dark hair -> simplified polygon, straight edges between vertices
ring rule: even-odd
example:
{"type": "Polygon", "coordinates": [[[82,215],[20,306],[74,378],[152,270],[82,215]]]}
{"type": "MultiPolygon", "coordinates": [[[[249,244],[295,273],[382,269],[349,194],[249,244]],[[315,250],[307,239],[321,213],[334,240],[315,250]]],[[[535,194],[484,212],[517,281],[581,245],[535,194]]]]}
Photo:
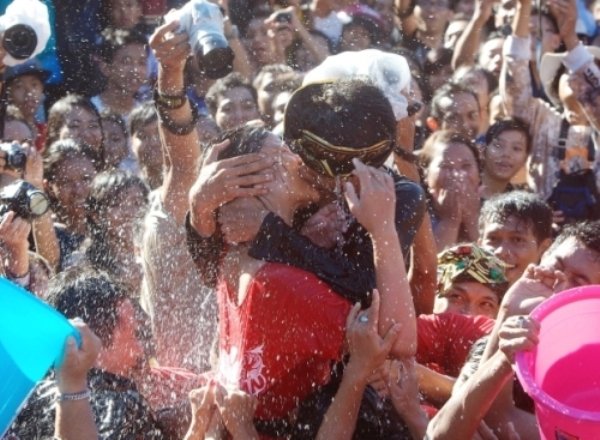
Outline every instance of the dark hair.
{"type": "Polygon", "coordinates": [[[596,254],[597,258],[600,259],[600,220],[594,221],[586,221],[567,225],[554,241],[551,247],[547,252],[551,253],[553,251],[560,245],[568,239],[572,237],[596,254]]]}
{"type": "Polygon", "coordinates": [[[422,149],[417,152],[418,162],[421,168],[424,170],[429,166],[435,154],[435,146],[439,143],[447,144],[456,143],[465,145],[472,153],[479,169],[481,169],[479,151],[474,142],[462,134],[452,130],[437,130],[428,137],[423,146],[422,149]]]}
{"type": "Polygon", "coordinates": [[[112,170],[100,173],[94,179],[90,187],[90,192],[86,201],[86,221],[90,238],[89,245],[86,250],[86,257],[93,266],[111,273],[117,270],[114,254],[106,237],[108,230],[113,227],[105,221],[106,211],[123,202],[120,195],[130,188],[136,188],[140,190],[147,202],[149,192],[148,188],[140,178],[120,170],[112,170]]]}
{"type": "Polygon", "coordinates": [[[215,145],[229,139],[229,146],[218,154],[218,160],[222,160],[247,154],[259,152],[262,147],[262,143],[268,136],[272,134],[269,130],[260,126],[244,125],[239,127],[224,131],[215,139],[205,152],[205,153],[215,145]]]}
{"type": "Polygon", "coordinates": [[[455,95],[460,94],[467,94],[472,96],[479,107],[479,101],[476,94],[470,89],[462,85],[456,83],[450,82],[439,88],[432,98],[430,116],[439,122],[444,120],[444,113],[440,102],[445,98],[454,99],[455,95]]]}
{"type": "Polygon", "coordinates": [[[482,232],[486,224],[494,222],[499,223],[504,223],[510,218],[515,218],[519,224],[531,229],[538,243],[552,237],[552,210],[548,204],[535,194],[523,191],[513,191],[506,193],[500,194],[491,198],[484,203],[481,210],[479,220],[479,228],[482,232]]]}
{"type": "Polygon", "coordinates": [[[226,93],[231,90],[238,87],[245,88],[249,91],[255,104],[257,103],[257,94],[256,90],[249,81],[248,81],[240,74],[236,72],[232,72],[226,76],[216,81],[208,90],[205,97],[206,104],[212,116],[214,117],[218,108],[219,102],[226,93]]]}
{"type": "Polygon", "coordinates": [[[270,64],[262,67],[258,72],[253,80],[252,85],[256,91],[260,88],[265,77],[270,74],[276,78],[283,74],[293,73],[293,69],[285,64],[270,64]]]}
{"type": "Polygon", "coordinates": [[[382,43],[384,38],[382,29],[380,24],[376,20],[371,18],[365,14],[353,14],[350,21],[342,26],[342,34],[349,29],[356,27],[361,27],[366,30],[368,34],[371,46],[376,46],[382,43]]]}
{"type": "Polygon", "coordinates": [[[44,178],[51,182],[55,181],[60,171],[59,169],[64,160],[75,159],[84,159],[89,160],[93,163],[94,159],[83,145],[71,139],[63,139],[53,143],[44,151],[44,178]]]}
{"type": "Polygon", "coordinates": [[[141,45],[145,47],[148,41],[144,34],[140,32],[135,28],[131,30],[108,27],[101,32],[102,37],[100,42],[97,47],[98,53],[102,60],[107,63],[112,63],[114,57],[117,51],[128,45],[141,45]]]}
{"type": "Polygon", "coordinates": [[[96,108],[89,99],[83,96],[74,94],[69,94],[54,103],[49,110],[47,124],[47,133],[45,143],[46,148],[59,139],[61,130],[66,123],[67,114],[77,107],[81,108],[96,116],[100,125],[100,116],[96,108]]]}
{"type": "Polygon", "coordinates": [[[128,120],[128,130],[130,136],[134,136],[137,132],[142,130],[145,126],[158,120],[158,114],[155,105],[153,101],[147,101],[136,107],[130,113],[128,120]]]}
{"type": "Polygon", "coordinates": [[[518,131],[524,135],[526,142],[526,150],[528,155],[531,152],[532,144],[531,136],[529,132],[529,125],[524,121],[518,118],[508,118],[499,120],[490,126],[485,136],[485,145],[486,147],[494,140],[503,133],[507,131],[518,131]]]}
{"type": "Polygon", "coordinates": [[[438,49],[431,51],[429,57],[424,61],[423,66],[423,73],[425,76],[434,75],[439,73],[446,67],[450,66],[452,61],[453,51],[448,48],[443,47],[438,49]]]}
{"type": "Polygon", "coordinates": [[[50,282],[48,289],[48,302],[60,312],[70,319],[80,317],[101,340],[104,347],[111,346],[114,330],[118,323],[118,307],[127,297],[111,279],[107,274],[88,268],[72,268],[56,275],[50,282]]]}
{"type": "Polygon", "coordinates": [[[293,96],[286,109],[285,116],[284,138],[289,142],[302,137],[302,130],[307,130],[335,145],[359,149],[372,145],[380,141],[388,139],[395,141],[396,133],[396,120],[391,106],[388,100],[381,90],[369,82],[356,79],[350,79],[300,88],[293,96]]]}

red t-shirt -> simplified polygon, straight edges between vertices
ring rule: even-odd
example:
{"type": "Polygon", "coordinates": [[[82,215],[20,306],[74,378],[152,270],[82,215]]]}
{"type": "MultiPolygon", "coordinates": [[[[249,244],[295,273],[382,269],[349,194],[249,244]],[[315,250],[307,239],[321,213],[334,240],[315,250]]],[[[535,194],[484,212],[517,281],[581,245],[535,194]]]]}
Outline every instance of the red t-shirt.
{"type": "Polygon", "coordinates": [[[445,375],[457,377],[467,358],[471,346],[481,337],[490,333],[494,325],[494,320],[484,316],[467,316],[450,313],[422,315],[417,318],[417,329],[418,345],[416,358],[417,362],[445,375]]]}
{"type": "Polygon", "coordinates": [[[285,418],[315,388],[328,382],[332,362],[341,358],[346,318],[350,309],[350,303],[335,293],[314,275],[294,267],[266,262],[256,273],[248,288],[246,297],[240,306],[236,305],[237,294],[229,291],[224,281],[220,281],[217,288],[219,305],[220,331],[220,355],[217,377],[223,385],[237,387],[258,397],[258,405],[255,415],[258,419],[267,420],[285,418]]]}

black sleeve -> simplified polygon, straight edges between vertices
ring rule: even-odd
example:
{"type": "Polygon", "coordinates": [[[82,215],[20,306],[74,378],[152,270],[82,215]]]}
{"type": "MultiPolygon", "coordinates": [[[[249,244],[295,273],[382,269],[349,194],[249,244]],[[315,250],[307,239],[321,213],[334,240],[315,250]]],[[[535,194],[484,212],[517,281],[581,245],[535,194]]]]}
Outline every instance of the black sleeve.
{"type": "Polygon", "coordinates": [[[423,220],[426,208],[426,199],[424,190],[421,186],[403,177],[395,175],[396,203],[396,208],[395,221],[405,261],[408,257],[410,248],[413,244],[414,238],[423,220]]]}
{"type": "Polygon", "coordinates": [[[251,257],[277,263],[288,264],[313,273],[329,285],[336,292],[353,303],[360,301],[364,304],[375,285],[374,277],[367,271],[359,270],[354,259],[337,248],[327,249],[317,246],[273,213],[268,213],[249,251],[251,257]]]}
{"type": "Polygon", "coordinates": [[[210,237],[203,237],[197,233],[190,223],[190,216],[188,211],[185,224],[187,239],[187,247],[205,285],[213,288],[216,284],[218,274],[219,264],[224,251],[224,242],[222,234],[218,231],[210,237]]]}

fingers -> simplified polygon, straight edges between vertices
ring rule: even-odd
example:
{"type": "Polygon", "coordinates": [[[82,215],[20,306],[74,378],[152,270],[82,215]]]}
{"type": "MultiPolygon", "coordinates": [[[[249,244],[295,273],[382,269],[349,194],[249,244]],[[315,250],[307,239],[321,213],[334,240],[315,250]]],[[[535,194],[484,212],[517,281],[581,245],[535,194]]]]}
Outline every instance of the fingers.
{"type": "Polygon", "coordinates": [[[177,31],[179,27],[179,22],[176,20],[170,22],[158,27],[152,35],[150,36],[149,41],[150,47],[153,47],[160,42],[164,41],[168,33],[177,31]]]}
{"type": "Polygon", "coordinates": [[[373,329],[377,330],[378,326],[379,315],[380,307],[380,295],[377,289],[373,289],[371,306],[369,308],[366,312],[369,319],[369,322],[373,329]]]}
{"type": "Polygon", "coordinates": [[[355,321],[360,311],[361,307],[360,303],[356,303],[351,309],[347,317],[346,324],[346,328],[350,328],[355,321]]]}
{"type": "Polygon", "coordinates": [[[217,162],[219,154],[225,150],[230,144],[230,140],[228,138],[222,142],[210,146],[208,153],[205,157],[203,162],[203,166],[212,163],[217,162]]]}
{"type": "Polygon", "coordinates": [[[353,184],[350,182],[345,182],[344,186],[345,192],[344,190],[344,195],[349,209],[352,214],[354,214],[360,202],[356,191],[353,184]]]}
{"type": "Polygon", "coordinates": [[[401,327],[402,327],[400,323],[396,323],[388,330],[383,340],[383,345],[382,347],[385,352],[389,353],[391,350],[401,331],[401,327]]]}

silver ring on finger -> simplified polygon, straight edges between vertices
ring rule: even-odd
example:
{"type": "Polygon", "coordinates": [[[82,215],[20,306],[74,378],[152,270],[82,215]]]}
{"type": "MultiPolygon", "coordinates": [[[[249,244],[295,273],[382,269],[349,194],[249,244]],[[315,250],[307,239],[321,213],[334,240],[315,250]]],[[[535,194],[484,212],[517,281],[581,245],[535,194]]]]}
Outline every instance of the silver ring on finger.
{"type": "Polygon", "coordinates": [[[369,321],[369,319],[367,315],[365,314],[360,314],[358,320],[361,323],[368,323],[369,321]]]}
{"type": "Polygon", "coordinates": [[[520,328],[525,328],[526,326],[526,320],[524,316],[519,316],[518,319],[518,324],[520,328]]]}

